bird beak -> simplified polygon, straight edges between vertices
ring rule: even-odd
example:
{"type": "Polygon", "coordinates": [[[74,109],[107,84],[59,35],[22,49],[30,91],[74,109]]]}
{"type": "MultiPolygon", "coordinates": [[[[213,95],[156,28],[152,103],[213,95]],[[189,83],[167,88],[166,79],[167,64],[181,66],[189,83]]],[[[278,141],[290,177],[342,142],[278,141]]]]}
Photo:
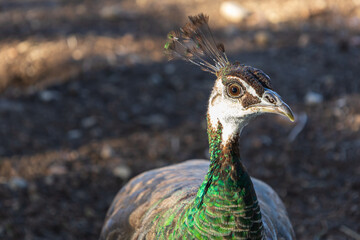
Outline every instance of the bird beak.
{"type": "Polygon", "coordinates": [[[285,116],[291,121],[293,122],[295,120],[294,115],[292,111],[289,106],[285,103],[277,93],[271,90],[267,89],[264,93],[262,99],[262,103],[252,107],[258,108],[257,109],[257,111],[262,112],[274,113],[279,114],[285,116]]]}
{"type": "Polygon", "coordinates": [[[279,105],[274,107],[265,107],[265,106],[260,108],[260,111],[263,112],[274,113],[282,115],[288,117],[291,122],[294,122],[295,119],[292,111],[288,105],[284,102],[281,102],[283,103],[279,105]]]}

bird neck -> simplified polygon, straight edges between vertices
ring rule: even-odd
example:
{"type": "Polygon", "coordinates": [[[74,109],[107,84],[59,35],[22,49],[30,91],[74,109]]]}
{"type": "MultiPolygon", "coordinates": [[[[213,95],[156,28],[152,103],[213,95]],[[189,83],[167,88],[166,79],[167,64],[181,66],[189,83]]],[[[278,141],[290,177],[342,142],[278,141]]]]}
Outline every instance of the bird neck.
{"type": "Polygon", "coordinates": [[[240,130],[236,128],[226,141],[222,140],[224,126],[219,122],[214,126],[209,115],[207,116],[210,159],[210,166],[207,174],[205,180],[200,187],[194,203],[197,209],[196,213],[193,216],[195,222],[203,223],[208,221],[210,232],[215,230],[217,234],[226,232],[225,236],[232,236],[232,239],[244,237],[252,239],[262,239],[263,237],[261,214],[253,184],[245,168],[241,163],[239,150],[240,130]]]}

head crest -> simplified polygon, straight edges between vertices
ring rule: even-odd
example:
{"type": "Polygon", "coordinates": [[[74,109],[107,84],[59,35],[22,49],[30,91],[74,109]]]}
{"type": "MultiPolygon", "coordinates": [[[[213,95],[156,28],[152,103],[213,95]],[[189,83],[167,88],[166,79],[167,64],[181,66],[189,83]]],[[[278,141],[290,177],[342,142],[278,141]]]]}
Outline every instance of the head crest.
{"type": "Polygon", "coordinates": [[[225,49],[223,43],[216,43],[208,24],[209,17],[203,14],[200,14],[196,16],[189,16],[190,21],[184,27],[180,28],[180,31],[173,31],[168,34],[168,40],[165,46],[165,52],[170,58],[179,57],[194,64],[199,66],[204,70],[216,74],[221,70],[229,65],[229,62],[225,53],[225,49]]]}

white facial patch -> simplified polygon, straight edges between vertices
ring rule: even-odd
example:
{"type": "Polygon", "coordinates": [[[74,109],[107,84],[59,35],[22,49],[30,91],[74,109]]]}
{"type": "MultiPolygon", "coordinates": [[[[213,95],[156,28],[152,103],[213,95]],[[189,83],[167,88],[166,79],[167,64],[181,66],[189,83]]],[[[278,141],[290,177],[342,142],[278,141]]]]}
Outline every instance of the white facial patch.
{"type": "MultiPolygon", "coordinates": [[[[222,136],[224,145],[234,134],[240,133],[243,127],[246,126],[250,119],[251,119],[255,116],[257,112],[251,109],[245,109],[240,101],[235,101],[226,96],[224,96],[226,91],[225,87],[222,82],[221,79],[217,79],[214,87],[213,91],[209,100],[208,113],[210,118],[210,122],[213,128],[217,128],[219,122],[223,125],[222,136]]],[[[259,98],[254,89],[248,84],[244,81],[240,80],[242,85],[246,88],[246,92],[252,95],[257,98],[259,98]]],[[[237,81],[239,81],[239,78],[235,77],[229,77],[237,81]]]]}

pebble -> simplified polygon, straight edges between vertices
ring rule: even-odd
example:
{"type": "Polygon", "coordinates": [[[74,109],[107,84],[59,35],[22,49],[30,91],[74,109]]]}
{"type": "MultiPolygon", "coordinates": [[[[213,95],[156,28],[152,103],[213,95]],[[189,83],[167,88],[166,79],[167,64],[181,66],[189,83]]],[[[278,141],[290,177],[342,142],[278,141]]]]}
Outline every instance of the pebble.
{"type": "Polygon", "coordinates": [[[139,122],[140,124],[149,125],[158,125],[158,126],[166,124],[167,120],[163,115],[159,114],[155,114],[145,117],[139,118],[139,122]]]}
{"type": "Polygon", "coordinates": [[[353,36],[355,37],[351,37],[350,40],[350,45],[354,47],[359,47],[360,45],[360,36],[353,36]]]}
{"type": "Polygon", "coordinates": [[[323,102],[323,96],[322,94],[310,91],[311,92],[308,92],[305,96],[305,103],[308,105],[313,105],[318,104],[323,102]]]}
{"type": "Polygon", "coordinates": [[[83,118],[81,121],[81,126],[84,128],[89,128],[94,126],[95,124],[96,126],[97,121],[95,117],[94,116],[90,116],[90,117],[83,118]]]}
{"type": "Polygon", "coordinates": [[[77,61],[83,59],[84,55],[84,52],[82,50],[78,49],[76,49],[76,50],[72,52],[72,58],[77,61]]]}
{"type": "Polygon", "coordinates": [[[24,179],[20,177],[14,177],[10,179],[8,183],[8,186],[13,190],[23,189],[27,188],[28,184],[28,182],[24,179]]]}
{"type": "Polygon", "coordinates": [[[46,176],[44,180],[45,184],[51,186],[49,185],[53,185],[55,180],[54,179],[54,178],[51,174],[50,176],[46,176]]]}
{"type": "Polygon", "coordinates": [[[69,36],[67,39],[66,39],[68,47],[71,49],[75,49],[76,48],[78,44],[77,37],[74,35],[69,36]]]}
{"type": "Polygon", "coordinates": [[[157,85],[162,82],[162,78],[160,74],[156,73],[154,75],[153,73],[150,77],[150,80],[152,84],[157,85]]]}
{"type": "Polygon", "coordinates": [[[87,218],[92,217],[96,215],[94,209],[93,209],[89,207],[85,207],[84,212],[84,214],[87,218]]]}
{"type": "Polygon", "coordinates": [[[29,49],[31,45],[31,43],[27,41],[22,41],[24,42],[19,43],[16,48],[17,48],[17,51],[21,54],[29,50],[29,49]]]}
{"type": "Polygon", "coordinates": [[[178,152],[180,148],[180,139],[177,137],[173,137],[170,139],[171,149],[174,152],[178,152]]]}
{"type": "Polygon", "coordinates": [[[256,33],[254,39],[255,37],[255,40],[256,44],[262,46],[266,46],[269,42],[271,38],[270,34],[268,32],[264,31],[260,31],[256,33]]]}
{"type": "Polygon", "coordinates": [[[113,175],[120,178],[121,179],[125,181],[126,180],[131,176],[131,170],[128,166],[124,165],[120,165],[120,166],[115,167],[113,171],[113,175]]]}
{"type": "Polygon", "coordinates": [[[174,64],[168,63],[170,64],[166,64],[164,70],[165,73],[169,75],[171,75],[175,72],[176,68],[174,64]]]}
{"type": "Polygon", "coordinates": [[[234,1],[224,1],[220,6],[220,13],[224,18],[230,22],[237,23],[241,22],[247,18],[250,14],[249,10],[248,10],[242,6],[238,3],[234,1]]]}
{"type": "Polygon", "coordinates": [[[122,10],[120,6],[116,5],[111,5],[113,6],[107,6],[103,7],[100,11],[100,16],[104,18],[109,19],[115,18],[119,16],[121,16],[122,10]]]}
{"type": "Polygon", "coordinates": [[[54,166],[50,166],[48,170],[49,174],[54,175],[62,175],[67,173],[67,170],[65,166],[61,165],[52,165],[54,166]]]}
{"type": "Polygon", "coordinates": [[[307,34],[301,34],[298,39],[298,46],[301,47],[305,47],[309,45],[310,41],[310,36],[307,34]]]}
{"type": "Polygon", "coordinates": [[[42,90],[44,91],[39,92],[39,96],[42,101],[44,102],[48,102],[58,100],[60,99],[60,94],[56,91],[46,90],[42,90]]]}
{"type": "Polygon", "coordinates": [[[344,108],[342,107],[346,106],[347,102],[347,99],[344,97],[342,97],[336,100],[336,106],[339,108],[344,108]]]}
{"type": "Polygon", "coordinates": [[[76,129],[72,130],[70,130],[67,134],[69,139],[77,139],[81,137],[82,135],[81,131],[76,129]]]}
{"type": "Polygon", "coordinates": [[[101,150],[100,152],[100,156],[104,159],[108,159],[114,156],[114,151],[112,147],[108,145],[104,145],[101,150]]]}
{"type": "Polygon", "coordinates": [[[134,19],[137,17],[138,13],[133,10],[125,9],[119,4],[115,4],[117,5],[112,5],[103,7],[100,11],[100,15],[102,18],[109,19],[123,18],[130,19],[134,19]]]}
{"type": "Polygon", "coordinates": [[[335,84],[335,77],[332,75],[326,75],[322,77],[321,77],[320,81],[328,88],[330,88],[334,86],[335,84]]]}
{"type": "Polygon", "coordinates": [[[347,101],[346,97],[342,97],[338,99],[337,98],[335,105],[333,109],[333,113],[336,117],[343,118],[343,116],[346,116],[348,109],[346,108],[347,102],[347,101]]]}

